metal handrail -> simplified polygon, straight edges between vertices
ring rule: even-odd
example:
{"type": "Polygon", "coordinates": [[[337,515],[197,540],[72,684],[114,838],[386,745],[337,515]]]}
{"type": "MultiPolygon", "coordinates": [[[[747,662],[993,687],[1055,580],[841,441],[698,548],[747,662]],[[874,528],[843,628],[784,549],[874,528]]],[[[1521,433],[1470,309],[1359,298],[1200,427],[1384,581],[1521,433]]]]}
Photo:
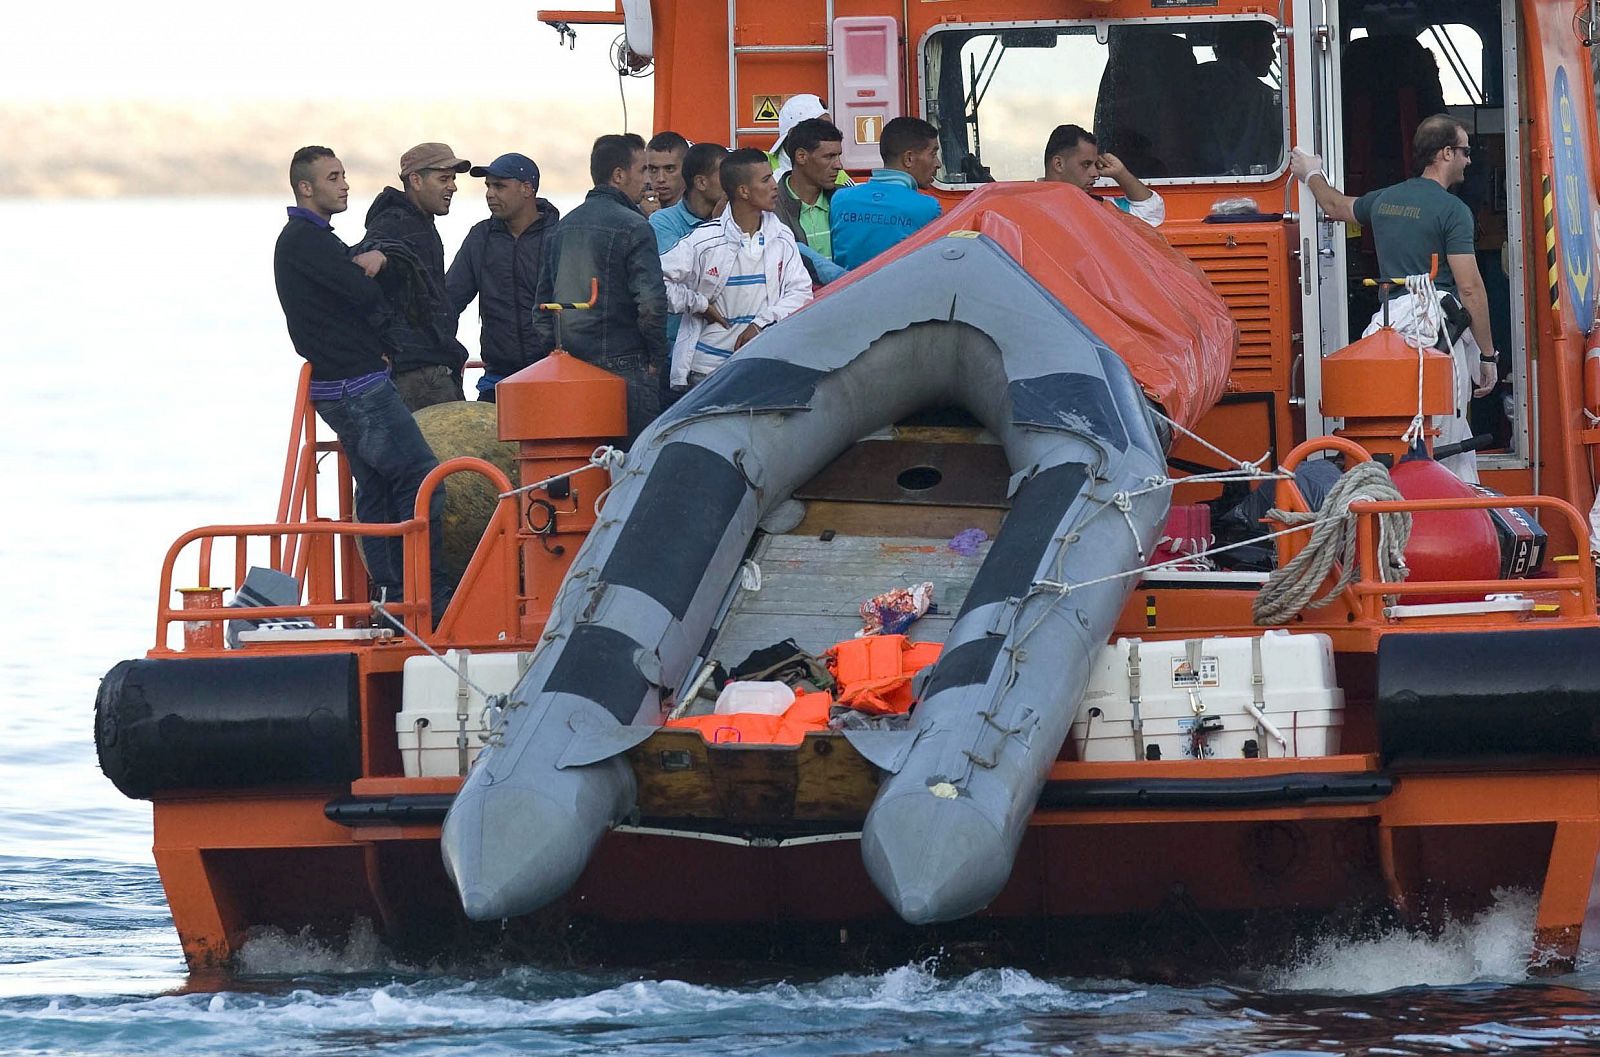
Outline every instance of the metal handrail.
{"type": "MultiPolygon", "coordinates": [[[[1588,539],[1587,519],[1564,499],[1547,496],[1479,496],[1450,499],[1423,499],[1392,501],[1358,500],[1350,504],[1350,511],[1357,515],[1357,552],[1363,575],[1340,592],[1340,602],[1353,618],[1382,623],[1383,596],[1458,594],[1525,593],[1531,590],[1558,592],[1561,617],[1595,619],[1597,598],[1593,561],[1586,552],[1579,555],[1580,570],[1573,576],[1534,580],[1388,581],[1372,578],[1369,571],[1378,568],[1376,517],[1388,513],[1423,513],[1431,511],[1528,508],[1554,511],[1566,520],[1576,540],[1588,539]]],[[[1345,437],[1322,436],[1300,443],[1282,461],[1282,468],[1289,472],[1317,451],[1336,451],[1357,462],[1370,460],[1370,453],[1345,437]]],[[[1278,505],[1284,509],[1310,511],[1294,480],[1279,480],[1278,505]]],[[[1305,544],[1309,534],[1297,533],[1277,538],[1278,566],[1286,565],[1305,544]]]]}
{"type": "MultiPolygon", "coordinates": [[[[298,380],[276,520],[284,524],[308,522],[315,519],[315,487],[316,425],[309,394],[311,378],[310,362],[302,365],[298,380]]],[[[283,544],[273,543],[274,558],[273,567],[282,572],[297,572],[298,537],[292,537],[283,544]]]]}
{"type": "MultiPolygon", "coordinates": [[[[394,524],[347,524],[328,521],[296,524],[291,533],[280,523],[205,526],[182,533],[167,551],[160,576],[155,649],[166,650],[168,628],[173,621],[218,620],[218,610],[170,606],[175,565],[183,550],[196,541],[202,541],[197,587],[211,587],[210,548],[205,543],[220,538],[236,540],[236,579],[242,578],[244,548],[249,539],[348,534],[359,536],[402,536],[405,579],[408,589],[416,567],[414,539],[427,533],[427,521],[414,519],[394,524]]],[[[363,601],[248,608],[249,619],[297,616],[309,618],[366,616],[371,613],[371,603],[363,601]]],[[[428,614],[428,598],[412,599],[410,589],[405,590],[405,599],[388,607],[408,620],[428,614]]]]}
{"type": "Polygon", "coordinates": [[[309,427],[310,411],[309,390],[311,375],[311,365],[306,363],[300,368],[285,462],[285,468],[277,512],[277,521],[288,522],[294,498],[298,490],[298,472],[301,453],[305,443],[314,441],[314,435],[303,436],[308,433],[314,434],[314,426],[309,427]]]}
{"type": "MultiPolygon", "coordinates": [[[[1592,558],[1580,547],[1578,575],[1535,580],[1505,579],[1393,582],[1372,579],[1366,574],[1349,588],[1360,598],[1364,614],[1374,620],[1381,618],[1382,595],[1525,593],[1531,590],[1559,592],[1559,604],[1562,617],[1596,617],[1596,585],[1592,558]]],[[[1358,500],[1351,503],[1350,510],[1357,515],[1357,545],[1363,570],[1377,568],[1377,541],[1376,518],[1386,513],[1420,513],[1457,510],[1526,508],[1554,511],[1566,519],[1576,539],[1587,539],[1587,520],[1576,508],[1561,498],[1546,496],[1477,496],[1469,497],[1392,501],[1358,500]]]]}
{"type": "MultiPolygon", "coordinates": [[[[317,418],[310,396],[312,366],[309,362],[301,365],[298,378],[276,518],[282,524],[304,524],[317,520],[316,462],[318,454],[332,452],[340,456],[339,493],[339,522],[352,522],[353,493],[343,459],[343,450],[338,440],[318,441],[317,418]]],[[[272,567],[303,579],[307,562],[299,550],[299,537],[293,537],[281,544],[274,541],[272,567]]],[[[483,368],[482,360],[468,359],[463,369],[483,368]]]]}
{"type": "MultiPolygon", "coordinates": [[[[218,620],[218,609],[170,606],[176,563],[190,543],[200,542],[196,586],[211,587],[213,546],[216,539],[234,539],[235,583],[241,582],[247,566],[247,543],[252,538],[268,539],[277,568],[280,540],[289,538],[297,548],[301,537],[402,537],[402,599],[385,606],[421,636],[432,632],[430,531],[428,512],[434,492],[445,478],[457,472],[475,472],[488,479],[498,494],[511,491],[510,481],[498,467],[480,458],[463,456],[448,460],[432,469],[419,486],[412,517],[404,522],[371,524],[330,520],[205,526],[185,532],[170,546],[163,561],[160,575],[155,650],[165,652],[169,627],[174,622],[218,620]]],[[[288,617],[345,619],[372,614],[370,602],[354,601],[249,608],[238,615],[250,619],[288,617]]],[[[313,549],[307,547],[295,563],[301,584],[306,583],[313,549]]],[[[514,533],[515,519],[492,518],[490,523],[502,533],[514,533]]],[[[317,570],[329,574],[326,583],[332,583],[331,570],[317,570]]]]}

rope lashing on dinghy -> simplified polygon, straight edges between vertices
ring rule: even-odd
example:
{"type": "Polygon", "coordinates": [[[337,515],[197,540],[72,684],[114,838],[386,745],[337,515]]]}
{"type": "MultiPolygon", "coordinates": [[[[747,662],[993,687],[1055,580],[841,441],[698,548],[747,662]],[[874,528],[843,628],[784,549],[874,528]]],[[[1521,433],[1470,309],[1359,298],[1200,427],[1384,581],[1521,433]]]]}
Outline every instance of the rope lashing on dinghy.
{"type": "MultiPolygon", "coordinates": [[[[1076,531],[1061,538],[1054,564],[1055,576],[1035,581],[1024,601],[1036,594],[1050,592],[1064,597],[1079,589],[1136,577],[1299,532],[1310,531],[1313,539],[1289,564],[1273,572],[1253,605],[1257,624],[1285,623],[1304,608],[1319,608],[1327,605],[1360,574],[1355,552],[1354,516],[1348,508],[1356,501],[1396,501],[1403,499],[1380,462],[1362,462],[1342,475],[1317,513],[1270,511],[1268,515],[1287,527],[1248,540],[1220,546],[1075,583],[1067,581],[1059,572],[1069,545],[1077,540],[1076,531]],[[1327,594],[1313,603],[1312,597],[1336,560],[1342,561],[1341,578],[1327,594]]],[[[1157,415],[1237,467],[1239,471],[1152,480],[1145,489],[1118,494],[1087,515],[1086,520],[1133,497],[1184,483],[1232,480],[1293,480],[1293,474],[1285,471],[1268,472],[1261,467],[1268,456],[1251,463],[1236,459],[1156,411],[1157,415]]],[[[1386,582],[1405,580],[1404,550],[1412,527],[1409,513],[1381,514],[1379,521],[1379,577],[1386,582]]],[[[1016,641],[1019,648],[1050,611],[1046,610],[1016,641]]]]}
{"type": "Polygon", "coordinates": [[[593,468],[609,469],[614,477],[616,469],[624,465],[626,452],[609,445],[602,445],[594,450],[583,465],[570,470],[499,494],[497,498],[504,499],[545,488],[552,484],[572,477],[593,468]]]}
{"type": "MultiPolygon", "coordinates": [[[[1231,469],[1179,478],[1164,476],[1146,478],[1142,488],[1116,492],[1103,499],[1066,533],[1056,539],[1057,548],[1052,563],[1052,576],[1032,582],[1025,596],[1018,600],[1012,620],[1031,599],[1039,595],[1052,594],[1062,599],[1076,589],[1127,578],[1177,565],[1192,563],[1195,559],[1243,546],[1259,544],[1260,538],[1204,551],[1149,565],[1132,516],[1132,503],[1136,498],[1184,483],[1259,482],[1294,478],[1290,472],[1265,470],[1264,466],[1271,456],[1270,451],[1253,462],[1234,457],[1153,407],[1152,414],[1222,459],[1231,469]],[[1140,565],[1133,569],[1074,584],[1066,582],[1062,566],[1072,545],[1078,542],[1084,525],[1108,509],[1120,512],[1133,541],[1140,565]]],[[[1053,604],[1039,612],[1031,624],[1006,648],[1007,674],[991,707],[997,706],[1009,686],[1015,682],[1018,664],[1026,658],[1025,645],[1030,638],[1056,610],[1053,604]]],[[[1305,531],[1309,527],[1296,525],[1279,533],[1305,531]]]]}
{"type": "MultiPolygon", "coordinates": [[[[1386,468],[1374,459],[1351,467],[1336,481],[1318,513],[1272,509],[1266,516],[1286,525],[1315,524],[1310,541],[1288,564],[1274,570],[1252,603],[1252,615],[1257,625],[1285,624],[1303,610],[1326,607],[1361,574],[1356,551],[1355,515],[1350,512],[1351,504],[1360,501],[1398,501],[1404,498],[1393,483],[1386,468]],[[1336,560],[1342,565],[1339,578],[1322,597],[1313,596],[1330,573],[1336,560]]],[[[1402,512],[1378,516],[1378,574],[1385,583],[1404,580],[1408,573],[1403,554],[1411,532],[1411,514],[1402,512]]]]}
{"type": "Polygon", "coordinates": [[[1133,577],[1141,577],[1150,572],[1157,572],[1192,563],[1198,559],[1247,547],[1256,547],[1264,542],[1292,534],[1312,531],[1316,528],[1314,523],[1295,525],[1238,542],[1214,547],[1192,553],[1186,553],[1175,558],[1078,582],[1066,582],[1057,580],[1043,579],[1035,581],[1028,597],[1036,593],[1052,593],[1065,596],[1083,588],[1133,577]]]}

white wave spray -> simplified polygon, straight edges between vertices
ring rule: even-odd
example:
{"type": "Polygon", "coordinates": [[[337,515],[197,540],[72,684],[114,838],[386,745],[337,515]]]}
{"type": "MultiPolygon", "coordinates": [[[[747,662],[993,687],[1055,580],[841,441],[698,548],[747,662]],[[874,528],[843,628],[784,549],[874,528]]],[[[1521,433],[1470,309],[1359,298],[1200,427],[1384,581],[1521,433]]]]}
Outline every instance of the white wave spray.
{"type": "Polygon", "coordinates": [[[1476,916],[1463,920],[1450,919],[1437,933],[1398,928],[1378,936],[1355,939],[1339,936],[1322,937],[1284,964],[1263,972],[1262,983],[1270,989],[1369,995],[1411,986],[1453,986],[1479,982],[1513,982],[1527,978],[1538,898],[1536,893],[1520,890],[1495,890],[1492,904],[1476,916]]]}

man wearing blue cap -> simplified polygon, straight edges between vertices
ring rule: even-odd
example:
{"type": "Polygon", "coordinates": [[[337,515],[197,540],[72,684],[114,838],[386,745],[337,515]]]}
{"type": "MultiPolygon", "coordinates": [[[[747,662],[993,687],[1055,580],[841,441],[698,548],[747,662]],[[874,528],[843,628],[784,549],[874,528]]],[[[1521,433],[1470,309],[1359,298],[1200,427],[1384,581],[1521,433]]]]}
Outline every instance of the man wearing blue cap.
{"type": "Polygon", "coordinates": [[[560,219],[557,207],[538,195],[539,169],[531,159],[521,153],[507,153],[485,166],[472,167],[469,175],[485,179],[485,200],[491,216],[470,229],[446,275],[446,287],[453,311],[458,315],[477,297],[481,324],[480,350],[486,371],[477,384],[480,400],[493,402],[497,382],[538,359],[532,326],[545,239],[560,219]]]}

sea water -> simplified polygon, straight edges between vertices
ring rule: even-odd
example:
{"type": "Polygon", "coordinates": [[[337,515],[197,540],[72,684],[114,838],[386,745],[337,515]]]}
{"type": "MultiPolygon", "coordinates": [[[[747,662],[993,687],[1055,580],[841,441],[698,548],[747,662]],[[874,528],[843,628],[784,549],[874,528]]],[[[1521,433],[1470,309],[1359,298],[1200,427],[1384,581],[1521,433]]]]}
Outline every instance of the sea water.
{"type": "MultiPolygon", "coordinates": [[[[1560,980],[1529,980],[1525,968],[1535,903],[1529,893],[1505,892],[1482,915],[1433,935],[1332,936],[1205,986],[1048,977],[999,964],[976,971],[930,959],[875,973],[836,973],[760,964],[591,970],[497,963],[415,964],[397,959],[367,925],[335,944],[272,931],[252,938],[228,973],[188,975],[150,856],[149,806],[121,798],[95,767],[91,708],[99,677],[115,662],[151,647],[159,560],[178,533],[201,524],[267,520],[276,504],[296,370],[272,287],[270,261],[283,203],[230,200],[149,201],[0,203],[0,343],[5,502],[0,537],[0,1054],[273,1055],[437,1054],[798,1055],[867,1054],[1402,1054],[1560,1050],[1600,1053],[1600,972],[1584,970],[1560,980]]],[[[466,192],[441,227],[451,251],[483,207],[466,192]]],[[[363,201],[336,224],[348,240],[359,235],[363,201]]],[[[475,320],[469,310],[461,336],[475,348],[475,320]]]]}

